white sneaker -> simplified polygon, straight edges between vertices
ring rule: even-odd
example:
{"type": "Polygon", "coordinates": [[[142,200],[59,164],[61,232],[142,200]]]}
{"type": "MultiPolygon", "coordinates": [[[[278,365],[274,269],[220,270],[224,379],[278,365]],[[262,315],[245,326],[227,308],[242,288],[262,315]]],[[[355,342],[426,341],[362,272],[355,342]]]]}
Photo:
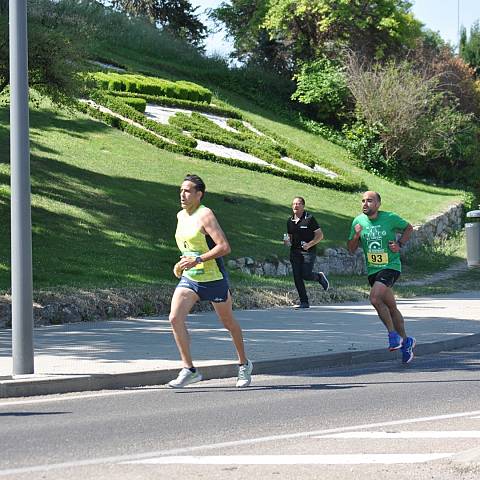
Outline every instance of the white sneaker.
{"type": "Polygon", "coordinates": [[[251,374],[253,370],[253,363],[249,360],[247,360],[247,364],[239,366],[238,377],[236,385],[236,387],[241,388],[243,388],[249,386],[251,382],[251,374]]]}
{"type": "Polygon", "coordinates": [[[174,388],[182,388],[190,384],[199,382],[203,379],[202,375],[198,372],[191,372],[191,370],[187,368],[183,368],[179,373],[177,378],[173,380],[168,383],[169,387],[174,388]]]}

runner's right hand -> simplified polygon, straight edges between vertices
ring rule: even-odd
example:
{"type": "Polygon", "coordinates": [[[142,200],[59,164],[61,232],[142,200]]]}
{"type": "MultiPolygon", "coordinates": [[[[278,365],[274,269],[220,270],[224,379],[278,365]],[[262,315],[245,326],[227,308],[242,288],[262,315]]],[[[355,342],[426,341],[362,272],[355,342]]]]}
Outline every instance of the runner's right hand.
{"type": "Polygon", "coordinates": [[[178,278],[181,278],[183,270],[180,266],[180,262],[177,262],[174,267],[173,270],[174,275],[178,278]]]}

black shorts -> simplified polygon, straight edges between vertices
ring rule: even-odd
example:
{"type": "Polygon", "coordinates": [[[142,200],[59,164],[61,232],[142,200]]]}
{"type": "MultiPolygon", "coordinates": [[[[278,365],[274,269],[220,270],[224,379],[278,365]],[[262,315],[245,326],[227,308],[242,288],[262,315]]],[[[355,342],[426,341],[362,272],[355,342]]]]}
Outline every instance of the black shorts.
{"type": "Polygon", "coordinates": [[[388,287],[392,287],[400,276],[400,272],[398,270],[390,269],[384,269],[368,276],[368,281],[371,287],[375,284],[373,283],[378,282],[382,283],[388,287]]]}

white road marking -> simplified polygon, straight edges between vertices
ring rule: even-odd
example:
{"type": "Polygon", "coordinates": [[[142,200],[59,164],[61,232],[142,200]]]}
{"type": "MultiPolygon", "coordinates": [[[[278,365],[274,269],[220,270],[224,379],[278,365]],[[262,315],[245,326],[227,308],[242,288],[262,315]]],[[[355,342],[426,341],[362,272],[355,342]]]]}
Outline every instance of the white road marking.
{"type": "Polygon", "coordinates": [[[366,464],[392,464],[421,463],[450,457],[454,455],[453,453],[440,453],[426,454],[406,453],[404,454],[351,454],[329,455],[242,455],[232,456],[228,455],[210,456],[175,456],[163,457],[134,461],[122,462],[122,464],[150,464],[154,465],[177,464],[216,465],[343,465],[366,464]]]}
{"type": "Polygon", "coordinates": [[[356,432],[340,433],[328,435],[317,436],[313,437],[321,439],[326,438],[351,439],[415,439],[413,438],[423,439],[427,438],[434,439],[463,438],[480,438],[480,431],[406,431],[396,432],[379,431],[375,432],[356,432]]]}
{"type": "Polygon", "coordinates": [[[53,464],[47,464],[35,466],[0,470],[0,476],[3,476],[22,473],[28,473],[48,471],[59,469],[99,464],[117,463],[157,457],[161,456],[178,455],[196,451],[211,450],[263,443],[275,441],[318,436],[362,429],[380,428],[397,425],[446,420],[448,419],[470,417],[474,415],[480,415],[480,411],[473,411],[435,416],[365,424],[328,429],[262,437],[194,446],[129,455],[123,455],[76,461],[53,464]]]}
{"type": "Polygon", "coordinates": [[[123,390],[103,392],[79,394],[77,395],[59,394],[62,396],[47,398],[39,398],[24,400],[20,400],[4,401],[0,402],[0,408],[7,408],[12,406],[16,406],[37,404],[61,402],[73,400],[104,397],[121,395],[143,393],[158,390],[158,388],[139,387],[135,390],[123,390]]]}

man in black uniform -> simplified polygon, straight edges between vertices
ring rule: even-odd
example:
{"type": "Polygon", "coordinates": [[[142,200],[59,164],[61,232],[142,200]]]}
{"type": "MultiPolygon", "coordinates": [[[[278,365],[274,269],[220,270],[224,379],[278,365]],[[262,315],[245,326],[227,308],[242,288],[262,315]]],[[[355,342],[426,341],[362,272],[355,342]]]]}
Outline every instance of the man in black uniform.
{"type": "Polygon", "coordinates": [[[301,197],[295,197],[292,202],[293,215],[287,220],[287,226],[288,238],[285,239],[285,244],[290,246],[290,259],[292,267],[295,285],[299,295],[300,303],[294,308],[309,308],[309,302],[305,286],[304,280],[317,281],[326,292],[330,286],[327,278],[323,272],[313,272],[313,268],[316,256],[316,244],[323,239],[323,233],[317,222],[313,216],[305,210],[305,200],[301,197]]]}

